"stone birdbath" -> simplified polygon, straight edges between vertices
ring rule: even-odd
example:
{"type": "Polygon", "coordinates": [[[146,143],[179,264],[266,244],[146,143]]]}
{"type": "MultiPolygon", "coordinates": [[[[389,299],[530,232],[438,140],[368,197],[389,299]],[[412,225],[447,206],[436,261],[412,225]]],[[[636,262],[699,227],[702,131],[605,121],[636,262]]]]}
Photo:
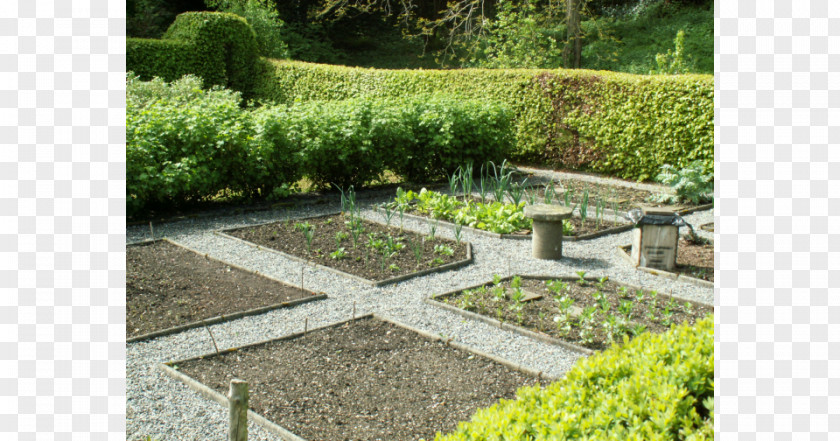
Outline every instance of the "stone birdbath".
{"type": "Polygon", "coordinates": [[[562,258],[563,224],[563,220],[571,218],[573,209],[564,206],[556,205],[538,204],[526,206],[524,212],[525,216],[533,219],[532,256],[538,259],[548,259],[555,260],[562,258]]]}

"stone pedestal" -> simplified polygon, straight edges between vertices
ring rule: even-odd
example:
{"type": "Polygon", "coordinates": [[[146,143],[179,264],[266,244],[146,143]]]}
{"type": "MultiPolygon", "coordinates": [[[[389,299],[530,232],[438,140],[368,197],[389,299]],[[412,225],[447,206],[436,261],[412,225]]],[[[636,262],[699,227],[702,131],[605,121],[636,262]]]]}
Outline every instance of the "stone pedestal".
{"type": "Polygon", "coordinates": [[[631,258],[636,266],[672,271],[676,265],[677,247],[679,236],[677,226],[664,224],[646,223],[646,219],[653,218],[660,222],[668,217],[674,217],[673,210],[658,208],[643,209],[644,216],[634,230],[633,235],[631,258]]]}
{"type": "Polygon", "coordinates": [[[571,217],[572,213],[572,209],[564,206],[539,204],[525,207],[525,216],[533,219],[532,256],[538,259],[560,259],[562,256],[563,220],[571,217]]]}

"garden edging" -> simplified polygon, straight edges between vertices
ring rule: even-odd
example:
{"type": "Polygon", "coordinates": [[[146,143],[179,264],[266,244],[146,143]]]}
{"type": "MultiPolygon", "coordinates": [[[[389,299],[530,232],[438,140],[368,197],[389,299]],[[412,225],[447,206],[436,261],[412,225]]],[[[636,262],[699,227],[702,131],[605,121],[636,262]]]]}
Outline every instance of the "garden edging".
{"type": "MultiPolygon", "coordinates": [[[[221,315],[186,324],[127,338],[125,343],[131,343],[174,334],[204,326],[212,325],[245,317],[265,313],[277,309],[296,306],[302,304],[327,298],[326,293],[316,294],[311,291],[312,296],[278,304],[266,306],[238,312],[227,315],[221,315]]],[[[149,240],[128,244],[127,247],[152,245],[159,242],[164,241],[211,260],[247,273],[256,275],[287,286],[294,286],[280,280],[250,269],[214,258],[205,253],[192,249],[169,238],[165,237],[159,239],[149,240]]]]}

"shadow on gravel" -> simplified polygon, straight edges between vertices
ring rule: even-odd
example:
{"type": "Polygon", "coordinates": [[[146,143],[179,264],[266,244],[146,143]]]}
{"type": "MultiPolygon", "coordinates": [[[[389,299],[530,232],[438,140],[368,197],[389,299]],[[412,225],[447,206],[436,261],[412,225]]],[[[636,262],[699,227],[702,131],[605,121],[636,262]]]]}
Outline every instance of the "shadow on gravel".
{"type": "Polygon", "coordinates": [[[606,269],[610,267],[610,265],[607,260],[600,259],[594,258],[581,258],[563,257],[560,262],[570,265],[575,266],[584,266],[593,269],[606,269]]]}

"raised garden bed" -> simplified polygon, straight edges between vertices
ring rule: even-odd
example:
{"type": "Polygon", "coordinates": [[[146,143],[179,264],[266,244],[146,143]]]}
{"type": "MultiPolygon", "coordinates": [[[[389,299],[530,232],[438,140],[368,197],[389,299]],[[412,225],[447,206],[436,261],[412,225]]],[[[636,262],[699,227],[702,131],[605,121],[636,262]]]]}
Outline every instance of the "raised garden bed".
{"type": "Polygon", "coordinates": [[[253,246],[277,251],[288,257],[302,262],[319,265],[330,270],[375,286],[379,286],[434,272],[452,269],[468,264],[472,261],[471,245],[462,241],[454,241],[436,236],[419,234],[393,226],[379,224],[348,213],[340,213],[298,220],[275,222],[241,228],[225,230],[218,234],[244,241],[253,246]]]}
{"type": "Polygon", "coordinates": [[[261,415],[253,420],[285,439],[346,439],[361,440],[432,439],[437,431],[447,432],[455,429],[459,421],[467,420],[477,409],[491,405],[503,398],[512,399],[519,387],[536,384],[541,375],[496,358],[470,350],[462,345],[370,315],[310,331],[205,356],[161,365],[164,372],[183,381],[203,395],[227,407],[225,393],[231,380],[236,378],[249,382],[251,415],[261,415]]]}
{"type": "Polygon", "coordinates": [[[561,345],[585,353],[606,348],[610,343],[622,341],[624,336],[632,337],[643,332],[663,332],[672,325],[687,321],[691,323],[713,312],[713,307],[684,299],[604,279],[587,278],[582,272],[580,277],[550,277],[518,276],[499,278],[489,283],[430,297],[427,302],[471,318],[502,327],[551,343],[561,345]]]}
{"type": "MultiPolygon", "coordinates": [[[[377,211],[385,217],[390,216],[397,219],[403,217],[427,222],[430,226],[437,225],[455,231],[465,230],[478,234],[499,238],[521,239],[530,240],[532,232],[532,222],[523,214],[527,202],[513,203],[498,203],[491,197],[483,199],[473,196],[451,196],[439,192],[421,191],[421,193],[407,192],[399,195],[391,202],[378,207],[377,211]]],[[[564,241],[586,240],[630,230],[633,226],[622,216],[607,215],[606,210],[600,218],[591,215],[584,221],[578,209],[568,222],[571,228],[563,237],[564,241]]]]}
{"type": "MultiPolygon", "coordinates": [[[[600,199],[609,212],[618,211],[621,215],[634,208],[645,206],[650,207],[668,207],[672,209],[678,214],[683,215],[712,208],[714,203],[694,204],[687,202],[676,204],[653,202],[651,198],[660,193],[650,190],[606,183],[566,178],[560,178],[539,186],[536,190],[538,199],[542,202],[547,200],[550,195],[552,203],[560,203],[564,204],[568,201],[570,205],[580,204],[586,192],[588,191],[589,204],[594,207],[600,199]]],[[[519,174],[519,181],[529,179],[527,175],[519,174]]]]}
{"type": "Polygon", "coordinates": [[[251,271],[201,255],[168,239],[162,239],[127,246],[126,255],[126,328],[128,343],[169,334],[200,326],[266,312],[270,310],[326,298],[326,295],[305,291],[251,271]]]}
{"type": "MultiPolygon", "coordinates": [[[[673,272],[639,266],[637,269],[653,274],[672,278],[696,284],[701,286],[714,287],[714,248],[713,241],[702,243],[687,240],[684,236],[678,241],[676,266],[673,272]]],[[[632,245],[617,246],[617,253],[632,266],[631,254],[632,245]]]]}

